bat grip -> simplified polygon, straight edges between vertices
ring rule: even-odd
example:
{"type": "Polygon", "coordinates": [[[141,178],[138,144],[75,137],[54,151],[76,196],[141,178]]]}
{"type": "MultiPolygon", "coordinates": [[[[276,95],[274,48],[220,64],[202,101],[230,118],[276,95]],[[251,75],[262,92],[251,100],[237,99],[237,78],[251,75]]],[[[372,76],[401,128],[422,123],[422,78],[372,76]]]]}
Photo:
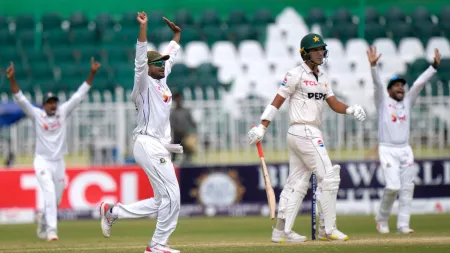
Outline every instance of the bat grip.
{"type": "Polygon", "coordinates": [[[264,154],[261,143],[259,141],[256,145],[258,150],[258,153],[261,159],[262,158],[264,157],[264,154]]]}

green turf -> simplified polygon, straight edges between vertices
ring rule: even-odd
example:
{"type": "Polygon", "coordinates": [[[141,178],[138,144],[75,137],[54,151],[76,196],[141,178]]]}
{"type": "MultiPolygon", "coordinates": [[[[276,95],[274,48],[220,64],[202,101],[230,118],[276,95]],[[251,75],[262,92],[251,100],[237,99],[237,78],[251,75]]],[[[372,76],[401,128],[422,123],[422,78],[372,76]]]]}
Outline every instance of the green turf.
{"type": "MultiPolygon", "coordinates": [[[[171,237],[170,244],[183,252],[296,252],[344,252],[348,253],[365,252],[383,253],[392,252],[416,253],[421,252],[450,252],[450,214],[441,214],[437,215],[428,215],[412,216],[412,224],[417,233],[409,235],[398,235],[394,233],[387,235],[380,235],[375,230],[373,216],[338,216],[338,222],[339,228],[349,235],[350,239],[346,242],[336,242],[308,241],[304,243],[292,244],[276,244],[270,242],[271,227],[274,223],[265,217],[232,217],[210,218],[181,218],[177,228],[171,237]]],[[[88,252],[92,253],[117,252],[143,252],[147,241],[151,238],[155,224],[155,220],[121,220],[114,225],[111,238],[107,239],[103,238],[98,221],[64,221],[59,223],[59,232],[60,240],[56,242],[47,242],[39,241],[35,234],[35,228],[34,224],[18,225],[0,225],[0,252],[10,253],[15,252],[88,252]]],[[[310,239],[310,216],[298,216],[294,229],[298,232],[305,235],[310,239]]],[[[390,221],[391,230],[395,231],[395,216],[390,221]]]]}

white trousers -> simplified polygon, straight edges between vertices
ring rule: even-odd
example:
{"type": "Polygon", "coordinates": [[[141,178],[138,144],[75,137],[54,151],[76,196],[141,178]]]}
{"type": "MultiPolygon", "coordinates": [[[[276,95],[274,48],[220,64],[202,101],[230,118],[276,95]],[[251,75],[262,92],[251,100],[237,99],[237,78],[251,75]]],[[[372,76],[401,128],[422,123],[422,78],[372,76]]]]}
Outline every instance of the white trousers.
{"type": "Polygon", "coordinates": [[[157,222],[155,231],[151,241],[161,244],[167,244],[169,237],[176,227],[180,209],[180,191],[173,164],[171,160],[169,151],[157,140],[149,136],[143,135],[139,135],[136,140],[133,151],[134,157],[136,161],[144,170],[148,176],[154,192],[154,197],[130,204],[126,205],[119,203],[115,206],[119,208],[117,213],[119,219],[148,217],[149,216],[157,216],[157,222]]]}
{"type": "Polygon", "coordinates": [[[43,210],[40,210],[44,215],[47,228],[46,229],[47,234],[49,231],[57,232],[57,209],[60,203],[64,189],[65,185],[65,164],[64,159],[54,160],[48,160],[39,156],[35,156],[34,161],[34,168],[38,183],[41,191],[43,195],[44,203],[43,210]]]}
{"type": "Polygon", "coordinates": [[[376,221],[387,221],[389,218],[393,204],[397,197],[397,195],[399,200],[398,211],[397,228],[404,227],[409,227],[410,219],[410,208],[413,197],[414,185],[414,179],[418,172],[413,166],[414,158],[412,150],[410,146],[400,147],[390,147],[379,145],[379,152],[380,164],[383,171],[386,184],[381,202],[379,211],[376,217],[376,221]]]}
{"type": "Polygon", "coordinates": [[[309,183],[312,172],[316,170],[318,185],[319,188],[328,171],[330,173],[332,165],[323,141],[321,131],[315,127],[300,125],[292,125],[289,129],[287,137],[290,158],[289,159],[289,173],[286,185],[284,187],[280,196],[278,211],[278,218],[285,219],[285,232],[289,233],[292,228],[300,207],[309,187],[309,183]]]}

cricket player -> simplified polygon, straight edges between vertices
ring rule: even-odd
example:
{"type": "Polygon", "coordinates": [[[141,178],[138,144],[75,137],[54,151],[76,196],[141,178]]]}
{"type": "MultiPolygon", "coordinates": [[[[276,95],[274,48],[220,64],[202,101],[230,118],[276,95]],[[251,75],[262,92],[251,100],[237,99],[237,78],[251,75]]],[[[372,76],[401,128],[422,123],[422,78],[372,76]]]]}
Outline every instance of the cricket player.
{"type": "Polygon", "coordinates": [[[67,153],[66,131],[68,118],[76,107],[83,101],[91,87],[93,79],[101,65],[91,57],[91,71],[88,77],[69,100],[58,106],[58,97],[50,92],[45,94],[43,102],[43,109],[33,106],[20,89],[15,79],[15,70],[13,61],[7,69],[7,77],[10,81],[11,89],[14,98],[28,117],[31,118],[35,126],[36,140],[34,162],[34,168],[40,190],[42,191],[44,200],[44,210],[40,210],[37,216],[37,234],[40,239],[49,241],[58,240],[57,227],[57,209],[61,199],[64,189],[65,177],[65,166],[64,157],[67,153]]]}
{"type": "Polygon", "coordinates": [[[157,216],[157,223],[153,237],[145,249],[145,253],[154,252],[176,253],[180,251],[171,248],[167,245],[169,237],[176,227],[180,209],[180,190],[171,157],[171,153],[183,153],[182,145],[176,144],[171,144],[171,130],[169,117],[172,103],[172,94],[166,82],[176,55],[180,48],[179,44],[181,33],[181,29],[168,19],[163,18],[174,34],[173,38],[163,55],[153,51],[147,51],[147,26],[148,18],[145,12],[140,12],[137,17],[140,27],[139,36],[136,47],[134,87],[131,95],[137,111],[137,126],[133,132],[135,141],[133,153],[136,161],[141,166],[148,176],[154,192],[154,197],[126,205],[120,203],[114,204],[102,203],[100,208],[101,218],[101,228],[105,237],[110,237],[112,225],[119,219],[147,217],[151,215],[157,216]]]}
{"type": "Polygon", "coordinates": [[[376,216],[377,228],[378,232],[385,234],[389,233],[388,219],[394,202],[398,194],[399,200],[397,226],[397,232],[403,234],[413,233],[415,231],[410,228],[410,207],[413,197],[414,185],[413,181],[418,172],[412,168],[414,161],[413,153],[409,143],[411,109],[424,86],[435,74],[440,63],[440,56],[439,51],[435,48],[435,55],[433,64],[424,72],[420,75],[408,92],[405,92],[404,87],[407,81],[401,77],[397,76],[392,77],[387,86],[387,93],[380,79],[377,68],[377,62],[382,55],[377,55],[376,48],[372,46],[367,51],[368,59],[370,63],[375,92],[375,102],[378,113],[378,129],[379,151],[380,164],[383,171],[386,184],[380,206],[379,210],[376,216]]]}
{"type": "Polygon", "coordinates": [[[320,35],[312,33],[302,37],[300,53],[304,63],[292,70],[288,71],[272,103],[268,105],[261,116],[261,124],[257,127],[253,127],[248,134],[249,141],[251,145],[261,141],[270,123],[285,100],[289,98],[289,111],[290,125],[287,136],[290,159],[289,163],[290,169],[287,182],[280,196],[277,223],[272,232],[272,242],[305,242],[306,237],[295,233],[292,228],[302,202],[309,186],[309,181],[312,172],[316,170],[318,186],[317,193],[318,209],[320,217],[318,238],[322,240],[348,240],[348,236],[337,229],[336,224],[336,203],[340,180],[340,165],[332,165],[325,146],[320,128],[322,121],[322,116],[325,102],[337,113],[353,115],[358,121],[364,121],[366,114],[360,105],[348,106],[339,101],[334,95],[330,85],[329,77],[317,67],[324,62],[328,54],[327,45],[320,35]]]}

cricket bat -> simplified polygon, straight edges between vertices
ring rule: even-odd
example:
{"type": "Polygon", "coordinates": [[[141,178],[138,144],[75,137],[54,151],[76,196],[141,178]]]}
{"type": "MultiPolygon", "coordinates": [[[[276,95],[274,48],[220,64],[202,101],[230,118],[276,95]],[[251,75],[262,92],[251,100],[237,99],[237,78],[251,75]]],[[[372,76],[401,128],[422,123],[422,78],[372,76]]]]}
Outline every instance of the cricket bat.
{"type": "Polygon", "coordinates": [[[270,217],[272,220],[275,219],[275,215],[276,203],[274,191],[272,187],[266,164],[264,159],[264,155],[262,147],[260,142],[259,142],[255,145],[257,145],[258,153],[260,157],[262,164],[262,173],[264,178],[265,186],[268,202],[268,203],[270,210],[270,217]]]}

